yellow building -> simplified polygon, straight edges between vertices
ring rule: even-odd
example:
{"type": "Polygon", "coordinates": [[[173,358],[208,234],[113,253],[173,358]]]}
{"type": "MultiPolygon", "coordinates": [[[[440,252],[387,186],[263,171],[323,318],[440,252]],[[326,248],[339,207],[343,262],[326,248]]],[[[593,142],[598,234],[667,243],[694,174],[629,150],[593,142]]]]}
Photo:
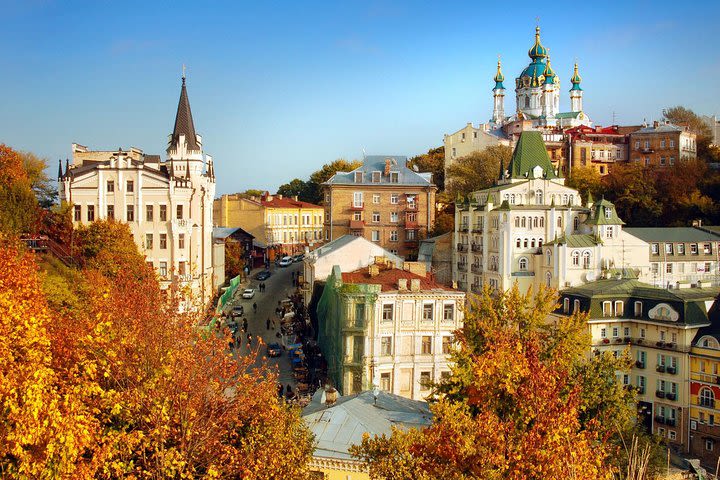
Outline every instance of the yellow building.
{"type": "Polygon", "coordinates": [[[689,454],[701,460],[702,465],[712,469],[716,466],[720,452],[720,394],[720,331],[717,327],[716,312],[711,311],[710,319],[715,324],[699,330],[693,342],[690,354],[690,378],[689,387],[690,395],[689,414],[690,418],[689,441],[689,454]]]}
{"type": "Polygon", "coordinates": [[[322,234],[324,218],[324,208],[307,202],[299,201],[297,197],[289,198],[278,195],[271,195],[266,193],[260,197],[247,197],[240,194],[224,195],[214,201],[213,212],[216,226],[227,227],[240,227],[254,236],[260,247],[273,247],[279,253],[295,253],[302,252],[306,246],[311,247],[322,242],[322,234]]]}

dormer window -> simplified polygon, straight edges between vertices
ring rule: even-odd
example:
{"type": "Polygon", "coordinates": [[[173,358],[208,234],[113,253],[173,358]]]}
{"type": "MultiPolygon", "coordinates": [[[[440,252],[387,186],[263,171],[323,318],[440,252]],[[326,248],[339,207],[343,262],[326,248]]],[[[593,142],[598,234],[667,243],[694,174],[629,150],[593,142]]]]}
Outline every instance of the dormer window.
{"type": "Polygon", "coordinates": [[[390,172],[390,183],[398,183],[399,181],[399,173],[397,172],[390,172]]]}
{"type": "Polygon", "coordinates": [[[606,219],[610,219],[612,216],[612,209],[609,207],[605,207],[604,210],[605,217],[606,219]]]}
{"type": "Polygon", "coordinates": [[[381,179],[381,172],[379,171],[373,171],[372,174],[372,182],[375,183],[380,183],[381,179]]]}
{"type": "Polygon", "coordinates": [[[361,172],[355,172],[355,183],[362,183],[363,181],[363,173],[361,172]]]}

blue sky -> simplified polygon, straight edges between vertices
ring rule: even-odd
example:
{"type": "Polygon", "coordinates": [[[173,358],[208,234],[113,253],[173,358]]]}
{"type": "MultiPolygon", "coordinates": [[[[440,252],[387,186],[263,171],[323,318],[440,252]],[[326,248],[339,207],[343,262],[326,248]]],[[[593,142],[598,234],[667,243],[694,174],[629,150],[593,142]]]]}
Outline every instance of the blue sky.
{"type": "Polygon", "coordinates": [[[663,107],[681,104],[703,114],[720,114],[720,60],[716,39],[720,17],[720,2],[682,4],[667,1],[623,2],[484,3],[480,2],[386,2],[369,0],[357,2],[62,2],[35,0],[0,0],[4,18],[0,36],[1,142],[48,157],[55,168],[57,159],[69,157],[72,141],[98,149],[137,146],[149,153],[163,153],[173,124],[179,94],[181,65],[188,64],[188,90],[196,127],[203,136],[205,151],[215,158],[219,194],[254,188],[273,190],[294,177],[305,178],[323,164],[337,158],[360,158],[364,149],[367,154],[415,155],[442,144],[443,133],[452,133],[466,124],[488,121],[492,111],[491,87],[498,54],[502,56],[509,101],[505,111],[514,111],[513,80],[529,61],[527,50],[532,46],[536,16],[540,16],[543,44],[550,49],[553,66],[562,84],[561,110],[569,108],[568,89],[573,62],[577,58],[583,80],[585,112],[599,125],[611,124],[614,111],[618,124],[633,124],[659,118],[663,107]]]}

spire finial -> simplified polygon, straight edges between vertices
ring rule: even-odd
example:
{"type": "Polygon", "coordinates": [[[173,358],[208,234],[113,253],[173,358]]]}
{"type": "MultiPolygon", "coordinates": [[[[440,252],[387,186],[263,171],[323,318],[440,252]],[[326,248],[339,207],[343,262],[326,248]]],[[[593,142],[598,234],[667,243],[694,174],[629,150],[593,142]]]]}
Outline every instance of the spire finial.
{"type": "Polygon", "coordinates": [[[183,62],[182,67],[182,82],[184,86],[186,79],[186,66],[183,62]]]}

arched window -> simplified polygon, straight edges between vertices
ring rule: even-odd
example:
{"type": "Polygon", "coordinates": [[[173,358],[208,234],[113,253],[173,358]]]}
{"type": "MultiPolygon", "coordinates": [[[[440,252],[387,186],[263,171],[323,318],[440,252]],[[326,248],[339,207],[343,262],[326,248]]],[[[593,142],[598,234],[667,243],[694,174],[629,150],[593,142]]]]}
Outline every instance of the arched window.
{"type": "Polygon", "coordinates": [[[525,108],[529,108],[530,106],[530,97],[531,96],[527,95],[525,97],[525,108]]]}
{"type": "Polygon", "coordinates": [[[565,194],[563,196],[563,205],[567,205],[568,203],[568,196],[569,195],[565,194]]]}
{"type": "Polygon", "coordinates": [[[574,300],[573,309],[573,313],[579,312],[580,310],[580,300],[576,299],[574,300]]]}
{"type": "Polygon", "coordinates": [[[576,216],[574,218],[574,230],[578,230],[579,228],[579,218],[580,217],[576,216]]]}
{"type": "Polygon", "coordinates": [[[552,255],[550,250],[546,250],[546,264],[547,266],[551,266],[552,262],[552,255]]]}
{"type": "Polygon", "coordinates": [[[558,228],[562,228],[562,217],[560,216],[558,216],[557,220],[557,224],[558,228]]]}
{"type": "Polygon", "coordinates": [[[579,259],[580,255],[578,251],[573,251],[571,255],[572,261],[572,265],[575,266],[579,266],[579,259]]]}
{"type": "Polygon", "coordinates": [[[718,349],[719,347],[718,341],[713,337],[709,336],[703,336],[698,343],[698,345],[704,348],[718,349]]]}
{"type": "Polygon", "coordinates": [[[533,217],[533,227],[536,228],[538,227],[538,221],[539,223],[538,217],[533,217]]]}
{"type": "Polygon", "coordinates": [[[540,238],[538,240],[538,248],[541,248],[543,244],[543,240],[544,239],[540,238]]]}
{"type": "Polygon", "coordinates": [[[709,388],[705,387],[700,390],[699,395],[699,402],[701,406],[706,407],[714,408],[714,395],[713,391],[709,388]]]}
{"type": "Polygon", "coordinates": [[[518,262],[518,264],[519,270],[524,271],[526,271],[528,268],[528,259],[525,257],[521,257],[518,262]]]}
{"type": "Polygon", "coordinates": [[[536,244],[535,238],[531,238],[530,245],[531,248],[535,248],[535,242],[536,244]]]}
{"type": "Polygon", "coordinates": [[[569,204],[572,205],[574,204],[574,197],[571,193],[569,196],[569,204]]]}
{"type": "Polygon", "coordinates": [[[528,239],[526,238],[524,238],[523,242],[523,246],[524,248],[528,248],[528,239]]]}
{"type": "Polygon", "coordinates": [[[551,287],[552,275],[550,272],[547,272],[546,275],[546,287],[550,288],[551,287]]]}
{"type": "Polygon", "coordinates": [[[539,189],[535,192],[536,205],[542,205],[543,203],[543,191],[539,189]]]}
{"type": "Polygon", "coordinates": [[[510,196],[509,203],[511,204],[515,204],[515,195],[513,194],[511,195],[510,196]]]}
{"type": "Polygon", "coordinates": [[[585,251],[582,255],[583,261],[583,268],[585,269],[589,269],[590,267],[590,261],[591,255],[589,251],[585,251]]]}
{"type": "Polygon", "coordinates": [[[516,240],[516,248],[520,248],[521,246],[521,240],[522,239],[518,238],[516,240]]]}
{"type": "Polygon", "coordinates": [[[520,217],[515,217],[515,227],[520,227],[520,217]]]}
{"type": "Polygon", "coordinates": [[[526,228],[526,217],[522,217],[521,222],[521,226],[524,228],[526,228]]]}
{"type": "Polygon", "coordinates": [[[540,228],[544,228],[544,217],[540,217],[539,222],[539,224],[540,228]]]}

